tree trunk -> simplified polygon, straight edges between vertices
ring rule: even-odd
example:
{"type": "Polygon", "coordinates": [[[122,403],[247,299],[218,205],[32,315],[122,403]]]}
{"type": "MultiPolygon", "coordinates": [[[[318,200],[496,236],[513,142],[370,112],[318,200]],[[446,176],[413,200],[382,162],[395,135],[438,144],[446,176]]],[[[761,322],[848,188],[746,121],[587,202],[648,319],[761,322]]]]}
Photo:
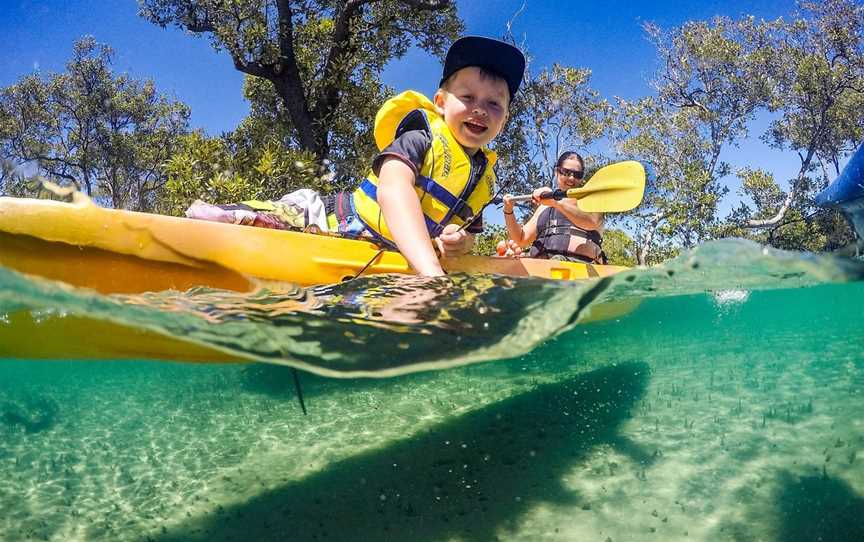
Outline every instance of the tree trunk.
{"type": "Polygon", "coordinates": [[[327,139],[327,128],[308,108],[306,99],[301,88],[292,84],[293,77],[281,74],[270,79],[297,133],[298,144],[304,150],[312,152],[321,161],[329,156],[329,145],[327,139]]]}
{"type": "Polygon", "coordinates": [[[640,242],[640,247],[636,250],[637,264],[640,265],[647,265],[647,260],[650,253],[650,248],[658,227],[664,216],[659,212],[653,215],[641,237],[640,242]]]}
{"type": "MultiPolygon", "coordinates": [[[[213,33],[217,47],[227,48],[237,71],[271,81],[294,131],[294,136],[299,147],[313,153],[320,161],[330,156],[330,117],[340,108],[346,83],[351,74],[343,59],[353,57],[358,46],[354,41],[357,23],[362,18],[364,7],[382,0],[341,0],[337,2],[319,2],[319,12],[324,13],[332,10],[333,35],[324,63],[314,81],[303,81],[295,47],[295,20],[299,6],[304,3],[293,0],[276,0],[258,3],[258,9],[263,9],[265,39],[269,40],[275,22],[275,33],[272,37],[277,54],[273,56],[260,54],[239,36],[248,20],[241,10],[230,10],[231,2],[206,2],[141,0],[143,12],[148,19],[164,27],[175,22],[194,34],[213,33]],[[271,21],[273,4],[275,5],[275,21],[271,21]]],[[[398,0],[406,10],[421,10],[436,11],[450,9],[454,0],[398,0]]]]}

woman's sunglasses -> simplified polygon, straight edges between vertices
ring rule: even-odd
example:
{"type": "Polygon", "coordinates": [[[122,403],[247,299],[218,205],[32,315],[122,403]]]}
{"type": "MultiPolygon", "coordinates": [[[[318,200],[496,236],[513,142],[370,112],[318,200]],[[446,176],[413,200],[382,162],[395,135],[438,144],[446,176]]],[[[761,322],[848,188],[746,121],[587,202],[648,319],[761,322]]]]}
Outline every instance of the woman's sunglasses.
{"type": "Polygon", "coordinates": [[[584,171],[578,171],[565,168],[561,167],[556,167],[556,172],[562,176],[571,178],[576,179],[582,179],[584,175],[584,171]]]}

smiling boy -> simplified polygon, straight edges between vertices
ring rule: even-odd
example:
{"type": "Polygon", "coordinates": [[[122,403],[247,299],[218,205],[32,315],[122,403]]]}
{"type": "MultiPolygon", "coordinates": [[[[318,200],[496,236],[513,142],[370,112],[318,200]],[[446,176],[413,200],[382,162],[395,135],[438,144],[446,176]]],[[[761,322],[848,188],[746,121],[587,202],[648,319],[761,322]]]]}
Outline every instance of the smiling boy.
{"type": "Polygon", "coordinates": [[[376,117],[375,138],[381,152],[373,162],[372,171],[352,195],[348,217],[340,221],[340,232],[352,234],[370,234],[386,245],[396,246],[419,275],[437,276],[444,273],[435,251],[447,257],[467,253],[473,245],[473,234],[483,230],[479,219],[466,228],[460,228],[492,198],[495,176],[493,171],[496,155],[485,147],[502,131],[508,116],[509,106],[521,82],[526,60],[518,49],[506,43],[488,38],[469,36],[457,40],[448,51],[439,88],[431,101],[416,92],[407,91],[387,101],[376,117]]]}

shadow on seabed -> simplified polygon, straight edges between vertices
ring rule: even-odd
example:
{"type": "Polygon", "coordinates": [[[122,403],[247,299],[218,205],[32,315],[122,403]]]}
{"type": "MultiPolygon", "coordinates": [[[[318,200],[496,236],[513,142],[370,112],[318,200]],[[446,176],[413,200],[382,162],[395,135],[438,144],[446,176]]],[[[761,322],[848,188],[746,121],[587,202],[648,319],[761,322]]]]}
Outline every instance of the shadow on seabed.
{"type": "Polygon", "coordinates": [[[635,361],[597,370],[559,383],[541,385],[531,391],[488,406],[443,423],[409,439],[335,463],[320,472],[255,497],[244,504],[222,508],[206,517],[196,518],[157,537],[159,541],[190,540],[364,540],[403,539],[436,541],[457,537],[465,540],[486,541],[494,539],[501,530],[517,528],[520,518],[538,503],[585,505],[580,495],[565,487],[563,478],[597,445],[609,445],[645,464],[652,462],[650,455],[618,434],[632,407],[644,395],[651,372],[647,364],[635,361]]]}

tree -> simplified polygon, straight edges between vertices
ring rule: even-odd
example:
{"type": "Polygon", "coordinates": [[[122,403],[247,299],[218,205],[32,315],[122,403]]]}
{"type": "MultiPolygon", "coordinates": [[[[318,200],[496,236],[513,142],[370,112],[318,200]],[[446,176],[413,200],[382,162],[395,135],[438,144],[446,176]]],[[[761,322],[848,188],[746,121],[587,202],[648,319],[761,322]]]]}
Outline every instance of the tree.
{"type": "Polygon", "coordinates": [[[840,212],[832,209],[820,209],[803,214],[812,208],[812,203],[799,196],[799,200],[790,203],[783,220],[756,230],[746,227],[748,220],[769,220],[783,204],[787,197],[776,182],[772,174],[760,169],[745,168],[737,173],[742,183],[742,194],[750,199],[756,207],[754,212],[747,203],[742,202],[733,212],[723,226],[723,235],[748,237],[762,243],[783,249],[816,252],[836,250],[854,242],[854,232],[840,212]]]}
{"type": "Polygon", "coordinates": [[[32,187],[34,179],[30,178],[22,173],[20,166],[13,161],[5,158],[0,158],[0,195],[22,197],[33,191],[32,187]]]}
{"type": "Polygon", "coordinates": [[[294,144],[290,126],[281,121],[279,99],[273,91],[273,86],[266,80],[248,76],[244,83],[244,94],[250,103],[250,113],[233,131],[222,135],[231,150],[238,154],[238,164],[255,162],[262,149],[280,149],[287,154],[301,156],[318,164],[323,169],[334,172],[329,182],[317,187],[325,193],[337,190],[347,190],[355,186],[357,176],[366,173],[373,158],[378,151],[372,133],[372,123],[379,107],[394,92],[384,85],[377,89],[379,94],[372,95],[372,89],[368,89],[361,103],[352,113],[358,119],[364,119],[364,127],[355,129],[338,125],[332,135],[334,143],[331,147],[329,158],[321,160],[311,152],[302,150],[294,144]]]}
{"type": "Polygon", "coordinates": [[[391,59],[403,56],[412,43],[441,56],[448,43],[462,31],[452,0],[140,0],[140,15],[161,26],[175,25],[192,33],[209,35],[214,48],[228,50],[236,69],[250,76],[268,81],[270,87],[249,83],[247,91],[260,98],[253,101],[253,114],[244,137],[253,137],[280,124],[284,147],[311,152],[320,162],[331,157],[339,174],[354,174],[359,155],[369,145],[356,146],[357,141],[372,142],[371,122],[386,93],[380,81],[380,72],[391,59]]]}
{"type": "MultiPolygon", "coordinates": [[[[560,152],[573,149],[583,155],[589,168],[596,162],[585,150],[587,146],[604,135],[608,127],[611,108],[589,85],[591,70],[555,64],[551,68],[542,70],[536,77],[527,71],[523,84],[510,109],[510,117],[504,131],[495,141],[494,147],[500,158],[497,168],[499,186],[505,187],[505,192],[516,194],[529,193],[538,187],[554,183],[553,169],[560,152]]],[[[523,210],[521,218],[526,218],[523,210]]]]}
{"type": "Polygon", "coordinates": [[[619,152],[624,156],[637,158],[649,167],[645,195],[640,206],[627,216],[636,234],[635,244],[637,264],[644,265],[660,262],[678,247],[691,247],[712,237],[713,226],[717,224],[716,207],[726,190],[716,179],[729,168],[724,163],[714,163],[712,171],[712,146],[700,133],[701,124],[695,111],[687,109],[677,110],[664,105],[650,97],[634,103],[619,100],[619,120],[616,131],[619,152]]]}
{"type": "Polygon", "coordinates": [[[632,267],[637,265],[636,256],[636,246],[634,241],[622,230],[613,228],[605,231],[603,235],[603,250],[610,265],[618,265],[632,267]]]}
{"type": "Polygon", "coordinates": [[[261,147],[240,151],[233,147],[230,136],[209,138],[197,131],[181,138],[177,150],[171,158],[162,165],[162,172],[168,178],[157,210],[166,214],[181,215],[193,200],[201,199],[211,203],[232,203],[254,199],[278,199],[286,193],[301,188],[311,188],[325,193],[331,177],[330,172],[322,171],[311,153],[302,151],[285,151],[277,144],[269,143],[261,147]]]}
{"type": "MultiPolygon", "coordinates": [[[[111,70],[112,50],[88,37],[75,42],[73,56],[67,65],[65,73],[42,75],[38,73],[25,76],[20,82],[0,90],[0,149],[3,159],[18,166],[28,164],[39,173],[60,184],[71,184],[88,195],[116,208],[153,209],[158,191],[164,182],[158,166],[170,155],[177,137],[187,131],[189,111],[186,106],[159,95],[151,81],[136,81],[123,74],[115,76],[111,70]]],[[[21,192],[22,186],[19,182],[16,189],[21,192]]]]}
{"type": "Polygon", "coordinates": [[[803,2],[804,12],[789,22],[763,23],[764,34],[770,37],[772,54],[764,59],[761,69],[772,80],[770,110],[779,114],[762,139],[777,149],[794,151],[800,162],[798,174],[789,182],[790,188],[785,194],[773,181],[761,184],[762,188],[775,197],[770,206],[765,204],[765,198],[755,200],[756,210],[749,215],[744,207],[739,214],[747,228],[772,228],[782,223],[789,212],[794,211],[794,222],[814,218],[812,196],[839,173],[841,159],[850,153],[864,137],[864,120],[861,115],[864,104],[864,7],[851,0],[825,0],[825,2],[803,2]]]}
{"type": "Polygon", "coordinates": [[[645,201],[634,215],[637,231],[637,261],[642,265],[678,247],[688,248],[715,236],[718,224],[717,205],[727,190],[720,181],[731,172],[729,165],[719,159],[724,146],[733,145],[747,133],[747,124],[757,109],[766,103],[768,79],[760,70],[771,50],[751,17],[736,22],[720,16],[710,23],[702,21],[689,22],[669,32],[663,32],[656,25],[647,24],[645,28],[660,57],[661,67],[655,80],[658,95],[633,102],[619,100],[619,115],[615,137],[619,152],[626,157],[638,158],[652,166],[655,175],[651,176],[645,201]]]}

